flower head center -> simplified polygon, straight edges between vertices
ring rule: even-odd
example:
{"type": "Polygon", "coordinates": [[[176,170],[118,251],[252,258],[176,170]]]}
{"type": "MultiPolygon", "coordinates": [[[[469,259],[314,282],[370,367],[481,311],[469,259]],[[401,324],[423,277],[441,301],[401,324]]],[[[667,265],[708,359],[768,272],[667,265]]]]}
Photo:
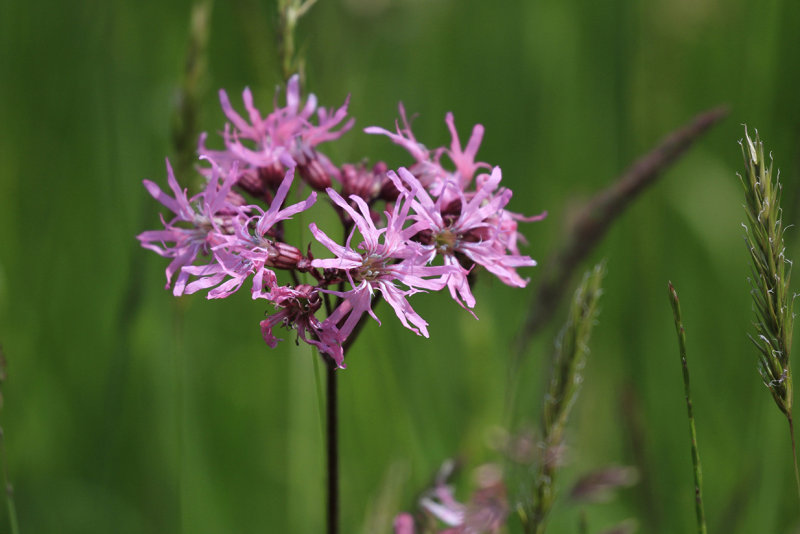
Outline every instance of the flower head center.
{"type": "Polygon", "coordinates": [[[459,240],[458,235],[450,229],[448,228],[441,231],[435,235],[435,246],[438,253],[445,254],[453,254],[459,240]]]}
{"type": "Polygon", "coordinates": [[[382,256],[374,254],[370,254],[364,258],[361,266],[356,269],[356,278],[360,280],[372,281],[376,279],[385,272],[386,264],[386,259],[382,256]]]}

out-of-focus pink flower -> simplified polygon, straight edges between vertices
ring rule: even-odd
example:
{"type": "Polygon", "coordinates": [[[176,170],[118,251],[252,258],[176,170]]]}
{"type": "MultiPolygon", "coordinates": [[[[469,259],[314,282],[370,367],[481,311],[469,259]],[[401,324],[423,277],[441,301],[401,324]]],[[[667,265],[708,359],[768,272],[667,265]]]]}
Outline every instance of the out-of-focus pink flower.
{"type": "MultiPolygon", "coordinates": [[[[453,471],[453,461],[445,461],[437,475],[435,486],[420,499],[420,507],[449,528],[436,531],[440,534],[469,534],[498,533],[506,522],[509,512],[505,486],[502,480],[502,471],[498,466],[487,464],[478,469],[478,488],[466,504],[457,501],[453,494],[453,488],[447,484],[447,480],[453,471]]],[[[395,534],[413,533],[413,518],[408,514],[399,514],[395,520],[395,534]]]]}
{"type": "Polygon", "coordinates": [[[467,509],[465,505],[456,501],[453,495],[452,487],[442,484],[438,484],[430,493],[419,501],[422,507],[448,526],[454,527],[458,527],[464,524],[467,509]]]}
{"type": "Polygon", "coordinates": [[[185,189],[181,189],[176,180],[171,166],[167,160],[168,183],[174,195],[170,197],[165,193],[152,181],[144,180],[145,187],[152,196],[176,215],[168,223],[162,216],[163,230],[147,231],[137,236],[143,247],[154,251],[162,256],[172,258],[166,270],[167,288],[172,284],[172,279],[176,272],[180,272],[173,288],[174,295],[179,296],[183,294],[190,275],[185,269],[194,262],[198,255],[209,255],[214,247],[224,242],[227,234],[231,232],[232,221],[242,208],[230,203],[230,192],[237,179],[235,166],[227,173],[222,173],[219,167],[212,164],[207,185],[203,191],[189,199],[185,189]]]}
{"type": "Polygon", "coordinates": [[[359,246],[360,252],[351,248],[352,231],[344,246],[338,244],[312,223],[310,229],[315,238],[337,257],[328,259],[314,259],[311,266],[326,269],[336,269],[344,272],[353,289],[343,292],[327,290],[345,300],[325,321],[335,325],[342,323],[341,334],[347,338],[365,311],[378,321],[371,308],[371,299],[375,291],[379,291],[392,308],[403,325],[418,334],[428,337],[427,322],[412,309],[405,297],[420,291],[442,289],[454,269],[449,266],[428,266],[424,246],[409,240],[422,227],[418,224],[406,225],[409,221],[409,195],[399,197],[391,213],[386,213],[387,222],[386,227],[378,229],[370,214],[368,204],[355,194],[350,197],[359,210],[353,209],[333,188],[326,190],[332,201],[350,216],[363,239],[359,246]],[[397,281],[408,288],[402,290],[397,281]]]}
{"type": "Polygon", "coordinates": [[[325,189],[319,185],[330,181],[330,174],[337,175],[338,170],[326,157],[316,152],[315,147],[324,142],[336,139],[352,127],[355,120],[351,119],[337,129],[347,115],[347,100],[340,108],[333,110],[318,108],[316,96],[310,93],[305,103],[301,106],[299,78],[296,74],[287,83],[286,107],[279,107],[276,102],[274,111],[263,118],[254,104],[250,88],[244,90],[243,97],[247,118],[242,117],[232,106],[226,92],[221,89],[219,94],[222,108],[230,122],[223,133],[225,151],[208,150],[205,146],[205,136],[201,137],[198,152],[213,158],[226,168],[239,161],[243,180],[261,179],[267,182],[278,181],[287,168],[297,166],[304,178],[309,177],[318,190],[325,189]],[[317,125],[311,122],[316,110],[317,125]]]}
{"type": "Polygon", "coordinates": [[[394,534],[415,534],[414,522],[413,518],[410,514],[406,513],[401,513],[395,518],[393,528],[394,526],[394,534]]]}

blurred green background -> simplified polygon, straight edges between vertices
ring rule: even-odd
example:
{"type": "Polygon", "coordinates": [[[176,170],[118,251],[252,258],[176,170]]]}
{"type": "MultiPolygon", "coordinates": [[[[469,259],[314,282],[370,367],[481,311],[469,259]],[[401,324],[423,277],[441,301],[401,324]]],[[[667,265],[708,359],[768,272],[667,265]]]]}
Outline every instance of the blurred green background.
{"type": "MultiPolygon", "coordinates": [[[[569,430],[570,460],[560,479],[563,494],[582,472],[611,464],[638,465],[643,480],[608,504],[584,506],[592,533],[630,516],[638,519],[641,532],[689,532],[694,528],[693,485],[680,368],[666,286],[671,279],[682,296],[710,532],[798,532],[798,514],[786,425],[755,371],[756,355],[745,336],[751,320],[738,171],[743,122],[758,129],[782,172],[786,225],[800,216],[800,70],[800,3],[793,0],[606,0],[595,2],[576,0],[320,0],[298,27],[307,63],[308,86],[325,106],[338,106],[349,93],[356,129],[323,150],[336,162],[385,159],[395,168],[410,160],[386,139],[361,133],[366,125],[392,126],[400,100],[417,117],[413,131],[429,147],[450,141],[442,118],[452,110],[464,140],[475,122],[487,128],[479,159],[502,166],[505,183],[516,192],[509,209],[530,214],[549,210],[546,221],[522,228],[530,243],[523,251],[543,263],[558,244],[565,218],[668,132],[704,109],[726,103],[732,112],[619,219],[592,256],[609,260],[606,288],[582,392],[569,430]]],[[[191,2],[32,2],[0,1],[0,340],[9,363],[0,419],[6,438],[6,459],[23,533],[320,532],[324,519],[322,432],[312,354],[288,341],[270,351],[257,329],[266,307],[243,293],[222,301],[206,301],[202,293],[177,300],[163,288],[166,260],[138,247],[135,234],[158,226],[158,206],[140,184],[143,177],[165,184],[164,158],[174,156],[169,134],[187,47],[191,2]]],[[[489,446],[494,428],[501,424],[509,347],[538,281],[538,269],[530,269],[531,285],[517,291],[483,275],[476,288],[478,322],[442,295],[418,295],[412,304],[430,323],[431,339],[418,338],[400,325],[385,306],[378,310],[384,325],[369,324],[340,375],[343,532],[387,532],[394,512],[413,509],[415,497],[447,457],[460,457],[467,463],[457,496],[467,497],[470,467],[499,458],[489,446]]],[[[279,77],[275,42],[275,5],[270,2],[216,0],[211,19],[207,78],[200,125],[216,148],[224,122],[215,91],[224,87],[241,110],[240,91],[250,85],[262,109],[269,109],[279,77]]],[[[545,372],[560,314],[529,351],[521,382],[519,418],[536,424],[545,372]]],[[[562,498],[552,515],[552,532],[576,532],[578,508],[562,498]]],[[[789,257],[798,257],[798,231],[789,229],[789,257]]],[[[1,508],[0,532],[8,531],[7,512],[1,508]]]]}

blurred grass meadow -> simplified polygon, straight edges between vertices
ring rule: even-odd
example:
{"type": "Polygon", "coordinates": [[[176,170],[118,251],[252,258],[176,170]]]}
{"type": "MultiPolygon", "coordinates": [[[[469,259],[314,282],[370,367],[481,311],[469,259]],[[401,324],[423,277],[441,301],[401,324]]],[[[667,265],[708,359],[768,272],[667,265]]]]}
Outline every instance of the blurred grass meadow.
{"type": "MultiPolygon", "coordinates": [[[[570,448],[548,532],[577,532],[578,510],[584,510],[592,533],[633,516],[642,532],[691,532],[694,528],[693,484],[681,373],[666,281],[671,280],[681,295],[710,533],[792,533],[800,530],[787,428],[756,371],[756,350],[745,337],[752,321],[740,182],[742,123],[758,129],[781,172],[785,226],[800,218],[800,3],[793,0],[673,0],[584,2],[577,0],[320,0],[299,24],[298,40],[306,60],[307,86],[325,106],[338,106],[349,93],[356,128],[325,150],[334,162],[383,159],[393,168],[410,162],[405,154],[384,138],[363,134],[365,126],[392,127],[400,100],[416,117],[413,133],[429,147],[450,142],[443,116],[452,110],[463,140],[475,122],[487,128],[479,159],[502,166],[504,182],[515,191],[509,209],[528,214],[549,211],[547,220],[521,228],[530,243],[522,250],[543,264],[558,245],[565,223],[585,200],[671,131],[705,109],[726,103],[731,112],[621,216],[589,260],[607,259],[607,278],[582,389],[566,436],[570,448]],[[568,488],[584,472],[613,464],[637,466],[641,481],[609,503],[577,506],[567,499],[568,488]]],[[[134,235],[157,227],[159,207],[141,185],[144,177],[165,185],[164,157],[174,157],[170,132],[187,49],[191,1],[31,2],[0,0],[0,339],[8,364],[0,421],[5,435],[5,460],[23,533],[320,532],[324,523],[323,429],[311,350],[289,341],[270,351],[257,328],[267,307],[243,294],[215,302],[199,294],[176,299],[163,289],[166,260],[140,248],[134,235]]],[[[415,336],[400,325],[385,304],[378,309],[384,326],[369,322],[340,375],[342,532],[390,532],[393,514],[410,509],[446,458],[464,460],[457,495],[466,499],[472,467],[499,459],[489,444],[502,423],[509,349],[540,278],[537,266],[526,289],[513,289],[483,275],[475,288],[478,322],[443,295],[418,295],[413,306],[430,322],[430,340],[415,336]]],[[[217,0],[212,11],[200,125],[216,148],[224,122],[215,91],[224,87],[239,110],[241,89],[250,86],[258,104],[268,109],[280,80],[275,38],[276,6],[271,2],[217,0]]],[[[526,353],[516,411],[519,422],[538,424],[555,331],[566,313],[563,308],[526,353]]],[[[788,258],[800,258],[797,226],[786,230],[788,258]]],[[[9,531],[6,507],[0,510],[0,532],[9,531]]]]}

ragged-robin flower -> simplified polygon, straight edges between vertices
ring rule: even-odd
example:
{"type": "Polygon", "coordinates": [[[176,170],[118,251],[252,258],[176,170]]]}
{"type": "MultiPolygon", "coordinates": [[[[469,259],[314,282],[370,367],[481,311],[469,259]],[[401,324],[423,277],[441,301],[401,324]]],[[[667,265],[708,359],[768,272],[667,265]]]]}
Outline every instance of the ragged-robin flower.
{"type": "Polygon", "coordinates": [[[442,147],[430,150],[416,140],[411,129],[402,103],[399,107],[403,127],[396,123],[396,134],[379,127],[367,127],[365,133],[386,135],[395,143],[406,149],[416,161],[408,170],[419,179],[420,183],[434,195],[440,195],[445,185],[450,182],[456,182],[461,189],[467,189],[478,169],[491,169],[489,164],[475,160],[484,132],[483,126],[479,124],[475,125],[466,147],[462,148],[455,126],[453,114],[448,111],[445,120],[451,135],[451,141],[450,148],[442,147]],[[442,155],[447,155],[455,167],[455,170],[447,170],[442,164],[442,155]]]}
{"type": "Polygon", "coordinates": [[[407,297],[419,291],[442,289],[456,269],[451,266],[427,266],[426,250],[422,245],[409,239],[421,229],[421,224],[409,224],[410,193],[401,194],[395,203],[392,212],[386,212],[386,226],[378,229],[370,214],[368,204],[355,194],[350,197],[359,210],[355,209],[333,189],[328,189],[327,193],[333,202],[351,217],[363,240],[357,250],[351,247],[354,229],[350,234],[344,246],[337,244],[312,222],[310,229],[315,238],[337,257],[328,259],[313,259],[312,267],[342,271],[352,288],[348,291],[325,290],[344,299],[325,321],[333,325],[341,325],[340,330],[342,337],[347,338],[365,312],[379,322],[371,307],[372,296],[378,291],[392,308],[403,325],[418,334],[428,337],[427,322],[415,312],[408,302],[407,297]],[[401,288],[398,283],[404,285],[407,289],[401,288]]]}
{"type": "Polygon", "coordinates": [[[222,237],[221,241],[213,247],[215,262],[200,266],[184,267],[184,271],[198,278],[186,286],[186,294],[211,287],[207,298],[224,298],[237,291],[248,277],[253,276],[252,298],[269,298],[269,291],[277,285],[277,277],[271,268],[292,269],[297,268],[303,257],[299,249],[276,239],[271,232],[275,225],[309,208],[316,201],[316,193],[312,192],[305,201],[281,209],[294,179],[293,167],[286,174],[268,210],[264,211],[260,206],[250,205],[242,209],[239,216],[232,220],[232,233],[222,237]]]}
{"type": "MultiPolygon", "coordinates": [[[[472,308],[476,305],[467,278],[468,269],[476,264],[482,266],[507,285],[524,287],[528,282],[516,273],[517,267],[535,266],[536,262],[528,256],[520,255],[516,245],[516,224],[512,215],[504,210],[513,193],[507,188],[498,188],[501,177],[500,167],[495,167],[490,175],[478,176],[478,191],[468,192],[462,191],[460,182],[452,177],[445,182],[438,195],[432,196],[423,188],[418,186],[418,179],[405,169],[399,169],[400,178],[416,193],[411,202],[414,212],[415,228],[421,228],[420,238],[428,247],[428,261],[439,255],[445,265],[462,266],[461,270],[454,270],[447,283],[452,297],[464,307],[472,308]]],[[[538,220],[539,216],[527,220],[538,220]]]]}
{"type": "Polygon", "coordinates": [[[161,217],[164,229],[144,232],[137,236],[142,246],[172,260],[166,269],[167,289],[171,286],[174,274],[179,273],[173,287],[173,294],[178,297],[184,293],[190,274],[186,269],[194,262],[199,255],[210,257],[213,248],[225,241],[227,234],[232,233],[232,224],[236,216],[242,212],[241,206],[232,204],[231,188],[236,182],[237,168],[235,164],[228,173],[223,173],[219,167],[212,163],[207,184],[203,191],[189,198],[185,189],[180,189],[171,166],[167,160],[168,183],[174,195],[170,197],[153,182],[149,180],[143,180],[145,187],[152,196],[176,215],[168,222],[161,217]]]}
{"type": "Polygon", "coordinates": [[[225,151],[216,151],[205,148],[205,136],[201,137],[198,152],[213,158],[224,167],[230,167],[234,162],[238,162],[241,176],[240,185],[256,196],[261,196],[264,191],[279,184],[287,168],[296,166],[302,177],[315,189],[324,190],[331,182],[331,177],[338,177],[339,170],[324,155],[317,152],[315,147],[324,142],[337,139],[353,126],[353,118],[336,130],[347,116],[347,101],[337,110],[318,108],[316,96],[310,93],[302,108],[299,84],[299,78],[296,74],[287,83],[286,106],[280,107],[275,104],[275,109],[264,118],[254,104],[250,89],[244,89],[243,99],[248,119],[243,118],[232,106],[226,92],[221,89],[219,95],[222,108],[230,123],[226,125],[224,133],[225,151]],[[316,125],[311,122],[316,111],[316,125]]]}

